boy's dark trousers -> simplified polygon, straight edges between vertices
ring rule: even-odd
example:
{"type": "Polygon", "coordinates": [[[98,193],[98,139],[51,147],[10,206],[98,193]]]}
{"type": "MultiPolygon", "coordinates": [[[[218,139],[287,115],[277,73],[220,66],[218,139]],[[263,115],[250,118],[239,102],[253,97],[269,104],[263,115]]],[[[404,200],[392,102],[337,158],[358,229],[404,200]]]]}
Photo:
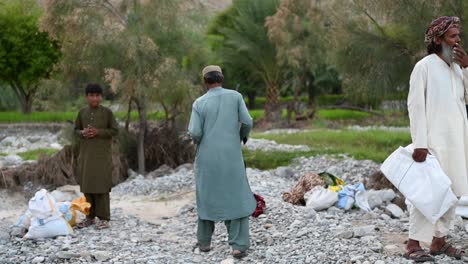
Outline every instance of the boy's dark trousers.
{"type": "Polygon", "coordinates": [[[110,219],[110,202],[109,193],[102,193],[94,194],[96,193],[88,194],[84,193],[85,197],[87,201],[91,204],[90,212],[87,218],[92,219],[96,218],[97,217],[101,220],[105,220],[109,221],[110,219]]]}

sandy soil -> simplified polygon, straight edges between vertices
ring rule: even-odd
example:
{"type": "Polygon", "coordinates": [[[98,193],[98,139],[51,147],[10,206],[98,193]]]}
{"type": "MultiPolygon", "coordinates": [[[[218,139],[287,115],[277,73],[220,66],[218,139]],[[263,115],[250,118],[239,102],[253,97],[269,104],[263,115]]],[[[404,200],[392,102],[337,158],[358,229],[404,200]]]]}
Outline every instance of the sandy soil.
{"type": "MultiPolygon", "coordinates": [[[[165,219],[176,216],[179,210],[184,206],[191,203],[195,200],[195,193],[192,191],[184,191],[168,196],[155,197],[143,196],[133,196],[119,197],[111,196],[111,208],[121,208],[125,214],[134,216],[151,223],[158,224],[162,223],[165,219]]],[[[0,222],[3,222],[0,228],[6,228],[6,226],[13,224],[24,212],[27,208],[28,200],[23,193],[4,190],[0,190],[0,222]]],[[[79,192],[79,187],[69,185],[58,188],[60,191],[74,195],[79,192]]]]}
{"type": "Polygon", "coordinates": [[[181,192],[168,196],[159,197],[135,196],[126,197],[119,199],[111,199],[111,208],[121,208],[125,214],[132,215],[150,223],[159,224],[163,223],[164,218],[168,218],[176,216],[181,208],[186,205],[192,203],[195,199],[195,193],[192,191],[188,192],[181,192]]]}

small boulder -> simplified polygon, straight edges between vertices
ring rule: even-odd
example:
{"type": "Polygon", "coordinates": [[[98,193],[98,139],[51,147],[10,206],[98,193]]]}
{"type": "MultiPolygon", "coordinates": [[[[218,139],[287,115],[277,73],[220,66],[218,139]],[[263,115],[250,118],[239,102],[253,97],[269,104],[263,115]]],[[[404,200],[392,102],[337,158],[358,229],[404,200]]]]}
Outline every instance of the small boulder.
{"type": "Polygon", "coordinates": [[[387,208],[386,206],[385,211],[386,213],[394,218],[400,218],[404,216],[404,213],[402,209],[396,205],[391,203],[392,204],[387,205],[387,208]]]}

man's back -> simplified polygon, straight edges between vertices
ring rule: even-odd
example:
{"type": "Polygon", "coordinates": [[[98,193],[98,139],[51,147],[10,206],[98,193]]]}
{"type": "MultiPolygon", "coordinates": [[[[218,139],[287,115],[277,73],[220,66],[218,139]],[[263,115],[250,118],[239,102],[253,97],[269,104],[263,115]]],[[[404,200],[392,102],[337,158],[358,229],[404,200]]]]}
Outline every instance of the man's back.
{"type": "Polygon", "coordinates": [[[199,141],[200,145],[209,144],[230,144],[235,143],[239,144],[241,138],[239,130],[239,122],[250,127],[252,126],[252,120],[246,108],[241,95],[237,92],[219,87],[211,89],[203,96],[197,99],[193,106],[194,111],[196,111],[200,126],[198,129],[196,124],[190,124],[189,131],[193,134],[200,135],[199,141]],[[203,139],[209,139],[208,143],[203,139]]]}

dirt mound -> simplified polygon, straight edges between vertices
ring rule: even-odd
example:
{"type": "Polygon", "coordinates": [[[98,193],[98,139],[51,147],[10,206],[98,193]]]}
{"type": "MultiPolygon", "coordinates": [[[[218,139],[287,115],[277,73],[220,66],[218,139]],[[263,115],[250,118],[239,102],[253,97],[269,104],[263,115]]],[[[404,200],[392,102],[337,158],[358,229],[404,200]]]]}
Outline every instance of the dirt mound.
{"type": "MultiPolygon", "coordinates": [[[[51,156],[41,155],[36,163],[27,163],[17,167],[8,167],[0,169],[0,188],[17,189],[29,183],[36,185],[53,188],[69,184],[77,184],[76,175],[76,153],[71,145],[66,145],[62,150],[51,156]]],[[[120,154],[118,147],[113,147],[112,160],[113,158],[113,185],[117,184],[123,181],[127,178],[127,167],[125,159],[120,154]]]]}

